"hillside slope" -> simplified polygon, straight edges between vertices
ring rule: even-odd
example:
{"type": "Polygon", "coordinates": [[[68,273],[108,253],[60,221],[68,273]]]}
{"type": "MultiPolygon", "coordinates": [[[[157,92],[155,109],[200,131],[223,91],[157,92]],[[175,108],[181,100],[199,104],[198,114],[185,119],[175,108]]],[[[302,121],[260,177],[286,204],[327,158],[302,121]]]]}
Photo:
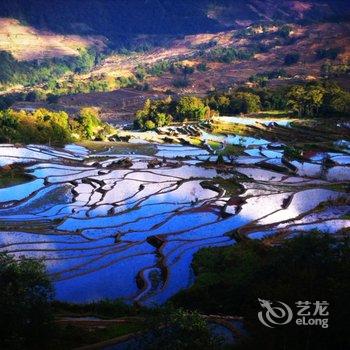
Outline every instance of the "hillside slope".
{"type": "Polygon", "coordinates": [[[309,21],[330,19],[349,18],[350,4],[348,0],[304,0],[298,1],[282,0],[278,1],[270,0],[179,0],[175,1],[167,0],[130,0],[126,1],[106,0],[50,0],[49,7],[47,0],[1,0],[0,5],[0,17],[13,17],[36,27],[47,29],[62,33],[95,34],[103,35],[119,43],[125,41],[128,36],[134,36],[140,34],[169,34],[173,35],[212,32],[224,30],[231,26],[235,27],[244,26],[259,20],[275,20],[292,21],[303,20],[309,21]]]}
{"type": "Polygon", "coordinates": [[[82,37],[77,35],[60,35],[45,31],[41,31],[31,27],[23,25],[17,20],[6,18],[0,18],[0,51],[6,51],[12,54],[17,61],[40,59],[67,56],[78,56],[80,49],[93,46],[102,49],[105,45],[103,38],[87,36],[82,37]]]}
{"type": "Polygon", "coordinates": [[[203,34],[189,35],[171,42],[165,47],[158,48],[142,53],[135,53],[129,56],[121,55],[112,55],[107,58],[87,75],[81,76],[82,80],[94,76],[111,75],[115,77],[122,76],[138,75],[141,69],[145,69],[146,73],[143,81],[148,83],[151,88],[161,92],[168,90],[179,92],[205,94],[208,90],[224,88],[237,84],[245,83],[254,75],[278,71],[283,72],[284,77],[269,79],[268,84],[284,84],[296,79],[300,80],[316,79],[321,76],[321,68],[327,61],[335,65],[345,63],[350,60],[350,22],[342,23],[322,23],[306,25],[288,24],[290,34],[285,38],[281,37],[281,29],[285,26],[266,25],[262,27],[254,25],[243,30],[233,30],[210,34],[203,34]],[[225,53],[232,49],[238,52],[248,53],[248,58],[235,58],[226,61],[225,53]],[[285,65],[284,60],[288,54],[298,54],[300,58],[294,64],[285,65]],[[333,59],[318,57],[318,52],[332,51],[338,52],[333,59]],[[171,69],[172,63],[177,67],[192,67],[193,71],[184,76],[182,68],[171,69]],[[184,87],[177,87],[173,84],[178,79],[185,79],[189,83],[184,87]],[[170,67],[155,73],[155,67],[167,63],[170,67]],[[205,65],[205,69],[200,69],[200,65],[205,65]]]}

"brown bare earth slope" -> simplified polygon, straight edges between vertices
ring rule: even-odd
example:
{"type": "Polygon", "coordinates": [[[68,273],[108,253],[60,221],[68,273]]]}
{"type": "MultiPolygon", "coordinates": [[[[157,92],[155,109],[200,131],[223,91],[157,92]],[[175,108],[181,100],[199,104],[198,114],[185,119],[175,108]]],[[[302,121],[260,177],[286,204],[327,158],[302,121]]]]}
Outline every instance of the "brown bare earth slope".
{"type": "MultiPolygon", "coordinates": [[[[268,86],[272,87],[289,84],[301,81],[308,81],[320,78],[321,74],[321,68],[329,59],[317,57],[317,50],[341,49],[336,58],[330,62],[335,65],[345,63],[350,60],[350,22],[337,23],[328,22],[305,25],[289,23],[291,31],[287,39],[281,39],[278,33],[280,29],[277,25],[271,24],[263,28],[258,26],[252,27],[248,35],[240,35],[241,30],[232,30],[215,33],[209,33],[189,35],[175,40],[170,40],[165,47],[157,47],[145,52],[135,52],[127,54],[113,54],[108,56],[97,66],[87,73],[70,75],[69,80],[88,82],[101,77],[126,78],[136,78],[138,69],[142,67],[149,69],[162,62],[168,61],[184,66],[190,66],[195,68],[193,73],[187,75],[188,84],[184,87],[174,87],[174,80],[184,78],[180,70],[173,71],[167,70],[158,75],[148,74],[137,84],[148,84],[148,90],[138,89],[117,89],[116,91],[83,93],[59,97],[59,104],[66,110],[77,110],[84,106],[94,106],[100,108],[104,120],[123,123],[132,120],[135,111],[143,105],[146,98],[160,98],[169,93],[176,95],[189,94],[205,95],[208,91],[216,89],[221,90],[243,84],[251,85],[249,78],[257,74],[280,70],[284,71],[286,75],[275,77],[267,82],[268,86]],[[219,48],[232,48],[243,51],[251,50],[255,53],[248,59],[238,59],[226,63],[208,59],[206,55],[210,50],[219,48]],[[287,54],[298,53],[300,57],[299,61],[291,65],[285,65],[284,60],[287,54]],[[256,45],[264,44],[269,49],[264,52],[256,51],[256,45]],[[207,66],[205,70],[197,69],[198,65],[203,63],[207,66]],[[215,41],[215,46],[202,50],[215,41]]],[[[27,103],[21,102],[16,104],[15,108],[34,108],[33,103],[27,103]]],[[[339,77],[338,81],[345,88],[350,89],[348,78],[339,77]]],[[[68,78],[62,76],[61,81],[68,78]]]]}
{"type": "Polygon", "coordinates": [[[39,30],[28,26],[22,25],[18,20],[7,18],[0,18],[0,50],[10,52],[18,61],[27,60],[31,60],[49,58],[67,56],[77,56],[79,53],[79,49],[86,48],[93,46],[101,48],[105,46],[104,39],[100,37],[72,35],[59,35],[51,32],[39,30]]]}
{"type": "MultiPolygon", "coordinates": [[[[173,81],[177,78],[176,74],[166,72],[160,76],[150,76],[145,79],[153,89],[163,92],[170,89],[175,92],[186,93],[197,93],[202,94],[214,88],[223,88],[238,83],[244,83],[254,74],[283,69],[287,72],[288,78],[276,79],[280,81],[271,81],[270,84],[282,84],[293,79],[312,80],[320,77],[321,67],[327,59],[317,59],[316,54],[317,50],[341,48],[341,52],[332,63],[337,64],[347,62],[350,58],[350,23],[321,23],[302,26],[294,24],[289,25],[292,29],[289,43],[281,42],[277,34],[278,28],[273,25],[268,29],[267,33],[260,33],[258,27],[255,34],[244,37],[238,37],[238,31],[234,30],[210,34],[200,34],[186,36],[182,39],[175,40],[165,48],[159,48],[143,53],[137,53],[130,56],[116,55],[110,56],[92,71],[88,76],[110,75],[117,76],[129,76],[135,74],[137,67],[142,66],[150,66],[165,60],[175,61],[190,66],[196,66],[201,63],[206,63],[208,69],[204,72],[197,70],[188,76],[189,84],[186,88],[177,88],[173,86],[173,81]],[[256,45],[263,44],[269,47],[267,52],[256,52],[250,60],[238,60],[228,63],[209,61],[204,57],[199,55],[200,47],[211,42],[215,42],[217,47],[230,47],[243,50],[253,50],[256,45]],[[285,56],[291,53],[300,53],[300,59],[298,63],[288,66],[283,65],[285,56]]],[[[86,80],[87,76],[81,78],[86,80]]]]}

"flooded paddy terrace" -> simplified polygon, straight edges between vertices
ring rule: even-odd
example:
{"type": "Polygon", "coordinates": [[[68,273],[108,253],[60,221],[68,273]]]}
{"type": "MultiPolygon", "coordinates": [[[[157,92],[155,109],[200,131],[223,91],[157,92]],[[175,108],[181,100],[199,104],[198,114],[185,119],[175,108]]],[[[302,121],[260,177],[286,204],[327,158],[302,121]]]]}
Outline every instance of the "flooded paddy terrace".
{"type": "Polygon", "coordinates": [[[350,153],[347,127],[342,125],[323,133],[310,126],[265,123],[257,125],[244,125],[249,128],[246,135],[216,134],[206,125],[163,128],[150,136],[166,143],[148,143],[132,138],[130,143],[113,142],[93,151],[81,146],[69,145],[63,149],[34,145],[0,145],[0,164],[2,168],[21,164],[28,178],[22,183],[0,188],[0,249],[15,255],[43,259],[54,282],[57,299],[72,302],[84,302],[106,298],[118,298],[147,305],[161,304],[180,290],[191,285],[193,276],[190,266],[193,254],[203,247],[229,245],[243,239],[265,239],[270,245],[297,234],[316,230],[340,236],[348,234],[350,225],[349,214],[350,153]],[[300,154],[290,145],[293,134],[293,145],[303,146],[305,150],[300,154]],[[224,151],[229,146],[239,150],[232,155],[224,151]],[[313,146],[305,146],[306,137],[313,146]]]}

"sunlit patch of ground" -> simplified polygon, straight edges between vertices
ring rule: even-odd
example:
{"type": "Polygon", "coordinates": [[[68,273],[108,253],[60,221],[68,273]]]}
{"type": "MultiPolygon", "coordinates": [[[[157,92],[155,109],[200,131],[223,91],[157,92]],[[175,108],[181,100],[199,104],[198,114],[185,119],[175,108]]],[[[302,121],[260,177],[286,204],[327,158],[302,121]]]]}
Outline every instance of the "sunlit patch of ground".
{"type": "Polygon", "coordinates": [[[31,60],[67,56],[79,56],[79,49],[94,46],[99,47],[100,49],[106,46],[101,38],[93,37],[83,37],[76,35],[60,35],[48,32],[38,30],[32,27],[26,26],[22,24],[17,20],[8,18],[0,18],[0,50],[9,51],[18,60],[31,60]]]}

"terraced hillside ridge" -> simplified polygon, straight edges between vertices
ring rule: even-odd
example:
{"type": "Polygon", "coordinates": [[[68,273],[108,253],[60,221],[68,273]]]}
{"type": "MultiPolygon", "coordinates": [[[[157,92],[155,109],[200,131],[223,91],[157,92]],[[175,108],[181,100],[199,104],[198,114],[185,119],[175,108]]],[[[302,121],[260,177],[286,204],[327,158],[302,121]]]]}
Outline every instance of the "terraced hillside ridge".
{"type": "Polygon", "coordinates": [[[102,37],[98,37],[73,35],[60,35],[52,32],[44,31],[22,24],[18,20],[7,18],[0,18],[0,51],[6,51],[12,54],[18,61],[26,61],[67,56],[79,56],[79,49],[93,47],[101,49],[106,46],[102,37]]]}
{"type": "Polygon", "coordinates": [[[256,135],[232,135],[213,134],[206,124],[180,127],[168,127],[161,129],[159,133],[131,133],[129,144],[116,142],[93,152],[81,146],[69,145],[63,149],[33,145],[0,145],[0,165],[7,168],[19,163],[32,178],[29,182],[0,189],[0,248],[13,254],[44,259],[56,287],[56,299],[73,302],[86,302],[103,298],[120,298],[145,305],[162,304],[178,291],[191,285],[194,279],[190,267],[193,254],[203,247],[230,245],[245,239],[264,239],[271,244],[300,233],[312,234],[313,230],[335,235],[348,234],[350,225],[349,214],[350,150],[346,124],[342,124],[326,133],[317,132],[316,127],[308,127],[288,122],[279,124],[267,121],[261,124],[250,120],[247,127],[256,135]],[[295,145],[312,138],[317,148],[303,153],[302,158],[293,158],[288,151],[291,130],[295,136],[295,145]],[[199,137],[204,147],[167,142],[188,143],[199,137]],[[239,149],[236,155],[226,155],[224,151],[227,147],[239,149]],[[146,138],[159,142],[146,142],[146,138]]]}

